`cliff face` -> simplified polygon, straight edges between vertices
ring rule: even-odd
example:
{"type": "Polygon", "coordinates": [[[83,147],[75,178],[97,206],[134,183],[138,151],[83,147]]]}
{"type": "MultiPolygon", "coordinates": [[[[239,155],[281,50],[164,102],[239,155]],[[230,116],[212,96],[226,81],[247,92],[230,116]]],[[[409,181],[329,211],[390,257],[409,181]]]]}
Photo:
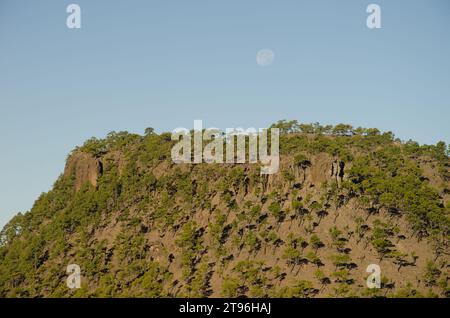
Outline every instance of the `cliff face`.
{"type": "Polygon", "coordinates": [[[283,134],[279,174],[261,177],[258,165],[173,164],[169,157],[172,144],[164,134],[143,137],[129,134],[115,135],[80,148],[69,157],[64,173],[51,192],[41,197],[29,213],[17,216],[3,230],[0,251],[0,296],[121,296],[152,297],[169,296],[292,297],[449,296],[449,244],[450,160],[440,147],[420,147],[394,142],[390,136],[336,136],[299,134],[283,134]],[[82,289],[70,290],[65,285],[67,264],[78,264],[82,271],[82,289]],[[381,267],[382,288],[369,290],[366,285],[367,267],[375,263],[381,267]]]}
{"type": "Polygon", "coordinates": [[[74,152],[68,159],[64,171],[64,176],[67,177],[74,175],[75,179],[75,190],[78,191],[81,187],[87,183],[91,184],[92,186],[97,187],[97,181],[103,170],[103,165],[101,161],[90,154],[81,152],[74,152]]]}

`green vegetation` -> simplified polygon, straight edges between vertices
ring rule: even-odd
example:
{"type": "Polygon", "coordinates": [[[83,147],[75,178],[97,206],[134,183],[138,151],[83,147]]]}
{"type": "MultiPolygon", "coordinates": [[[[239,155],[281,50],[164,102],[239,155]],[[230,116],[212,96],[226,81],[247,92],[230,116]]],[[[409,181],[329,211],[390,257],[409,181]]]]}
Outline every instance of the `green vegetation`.
{"type": "Polygon", "coordinates": [[[324,297],[449,297],[450,213],[450,163],[448,146],[442,142],[432,145],[420,145],[412,141],[400,142],[392,133],[346,125],[301,124],[296,121],[280,121],[272,125],[281,129],[280,146],[282,157],[280,174],[268,177],[259,175],[259,165],[174,165],[169,157],[173,142],[169,133],[158,134],[149,127],[142,136],[125,132],[112,132],[103,139],[93,138],[74,150],[69,158],[82,154],[79,170],[99,164],[95,183],[72,171],[67,171],[57,179],[51,191],[42,194],[29,212],[17,214],[0,232],[0,297],[203,297],[216,296],[239,297],[324,297]],[[381,290],[366,290],[363,272],[368,263],[378,259],[389,271],[389,279],[383,277],[381,290]],[[68,264],[79,264],[82,270],[82,289],[69,290],[65,283],[68,264]]]}

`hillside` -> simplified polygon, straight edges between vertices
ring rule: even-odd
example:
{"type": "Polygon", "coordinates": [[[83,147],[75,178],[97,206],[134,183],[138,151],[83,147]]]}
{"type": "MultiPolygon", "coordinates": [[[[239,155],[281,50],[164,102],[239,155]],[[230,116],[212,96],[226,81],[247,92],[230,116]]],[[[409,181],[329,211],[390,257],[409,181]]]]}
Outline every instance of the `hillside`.
{"type": "Polygon", "coordinates": [[[15,216],[0,233],[0,297],[300,297],[450,297],[450,161],[446,144],[442,142],[432,146],[397,140],[392,133],[382,133],[376,129],[354,128],[348,125],[327,126],[299,124],[295,121],[281,121],[273,125],[281,129],[280,148],[280,171],[273,176],[260,175],[257,164],[174,164],[169,156],[173,142],[169,133],[155,134],[151,128],[142,136],[125,132],[111,133],[104,139],[91,139],[68,156],[65,170],[48,193],[41,194],[29,212],[15,216]],[[66,266],[77,263],[82,269],[82,289],[69,290],[66,285],[66,266]],[[371,264],[381,265],[382,289],[366,288],[366,267],[371,264]]]}

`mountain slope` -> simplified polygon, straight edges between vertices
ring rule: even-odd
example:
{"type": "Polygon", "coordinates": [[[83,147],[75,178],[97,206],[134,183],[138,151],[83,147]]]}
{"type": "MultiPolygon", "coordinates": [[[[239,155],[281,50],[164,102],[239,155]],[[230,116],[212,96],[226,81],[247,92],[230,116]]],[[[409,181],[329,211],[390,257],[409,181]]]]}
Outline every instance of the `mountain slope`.
{"type": "Polygon", "coordinates": [[[65,170],[50,192],[41,195],[29,213],[16,215],[3,229],[0,236],[0,297],[109,297],[113,296],[158,297],[188,296],[315,297],[385,296],[392,297],[450,297],[449,272],[450,161],[445,143],[423,147],[413,142],[402,143],[390,133],[381,133],[375,129],[355,129],[348,125],[324,126],[282,121],[274,125],[281,129],[281,165],[278,174],[268,176],[260,175],[258,165],[252,164],[173,164],[169,156],[173,144],[168,133],[157,135],[150,128],[145,136],[123,133],[110,133],[104,140],[92,139],[69,154],[65,170]],[[82,289],[69,290],[66,285],[66,266],[77,263],[81,268],[82,289]],[[371,263],[381,266],[382,288],[369,290],[366,286],[367,268],[371,263]]]}

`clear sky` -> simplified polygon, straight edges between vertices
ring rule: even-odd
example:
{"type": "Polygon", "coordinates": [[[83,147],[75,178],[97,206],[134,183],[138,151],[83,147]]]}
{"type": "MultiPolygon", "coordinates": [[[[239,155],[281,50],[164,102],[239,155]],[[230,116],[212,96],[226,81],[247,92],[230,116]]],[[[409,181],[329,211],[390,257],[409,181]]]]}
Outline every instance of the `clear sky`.
{"type": "Polygon", "coordinates": [[[112,130],[142,133],[149,126],[159,131],[170,131],[177,127],[192,127],[194,119],[202,119],[206,127],[265,127],[279,119],[296,119],[303,122],[337,123],[341,122],[393,131],[401,139],[413,139],[423,143],[450,142],[450,0],[400,0],[392,1],[370,0],[308,0],[209,0],[119,1],[93,0],[49,1],[0,0],[0,226],[4,225],[16,212],[28,210],[41,192],[48,191],[63,169],[67,153],[91,136],[102,137],[112,130]],[[371,2],[381,5],[382,28],[371,30],[366,27],[366,8],[371,2]],[[66,8],[71,2],[81,6],[81,30],[68,29],[66,8]],[[256,63],[256,52],[265,48],[273,50],[275,57],[271,65],[263,67],[256,63]]]}

